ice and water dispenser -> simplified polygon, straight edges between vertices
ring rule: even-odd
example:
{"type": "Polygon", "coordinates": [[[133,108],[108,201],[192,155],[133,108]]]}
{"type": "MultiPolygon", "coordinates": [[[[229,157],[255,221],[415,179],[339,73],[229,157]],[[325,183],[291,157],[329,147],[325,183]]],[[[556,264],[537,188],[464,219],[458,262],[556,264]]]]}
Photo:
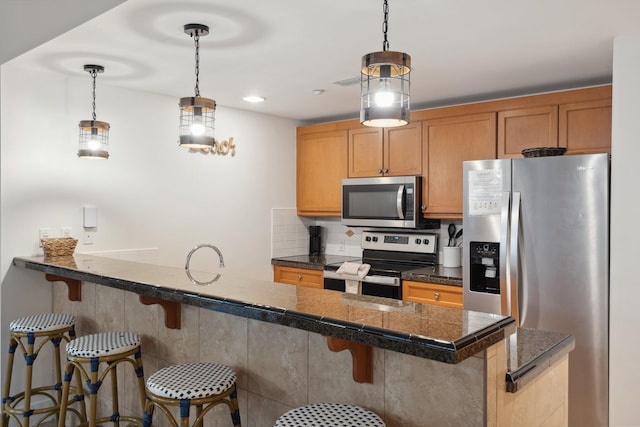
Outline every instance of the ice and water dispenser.
{"type": "Polygon", "coordinates": [[[499,269],[500,263],[500,244],[495,242],[475,242],[471,241],[469,246],[470,266],[470,291],[494,294],[500,294],[500,273],[499,269]]]}

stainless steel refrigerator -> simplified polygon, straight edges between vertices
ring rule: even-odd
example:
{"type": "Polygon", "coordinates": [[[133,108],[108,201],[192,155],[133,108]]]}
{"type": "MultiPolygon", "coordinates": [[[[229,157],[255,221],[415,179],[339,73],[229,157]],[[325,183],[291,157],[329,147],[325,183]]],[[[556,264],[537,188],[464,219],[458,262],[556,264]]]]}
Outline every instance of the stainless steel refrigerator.
{"type": "Polygon", "coordinates": [[[609,210],[609,154],[592,154],[503,160],[467,161],[463,165],[464,229],[463,267],[464,307],[472,310],[513,315],[522,327],[569,333],[575,337],[576,347],[569,355],[569,426],[608,426],[609,210]]]}

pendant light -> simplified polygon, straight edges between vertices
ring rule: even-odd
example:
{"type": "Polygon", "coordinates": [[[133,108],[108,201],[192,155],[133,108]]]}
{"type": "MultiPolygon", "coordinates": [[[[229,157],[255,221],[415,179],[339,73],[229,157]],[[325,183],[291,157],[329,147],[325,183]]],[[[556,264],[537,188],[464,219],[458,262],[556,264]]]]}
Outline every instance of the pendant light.
{"type": "Polygon", "coordinates": [[[179,108],[180,106],[179,146],[194,149],[213,149],[216,145],[214,137],[214,128],[216,103],[215,100],[201,97],[199,87],[199,41],[201,36],[205,36],[209,34],[209,27],[201,24],[188,24],[184,26],[184,32],[194,39],[195,47],[195,74],[196,78],[195,89],[195,97],[180,97],[179,108]]]}
{"type": "Polygon", "coordinates": [[[360,120],[363,125],[375,127],[394,127],[406,125],[410,120],[410,76],[411,60],[410,55],[402,52],[388,51],[389,43],[387,38],[388,22],[388,1],[384,0],[383,7],[384,18],[383,23],[383,50],[363,55],[361,63],[361,101],[360,120]]]}
{"type": "Polygon", "coordinates": [[[79,124],[79,144],[78,157],[90,159],[108,159],[109,155],[108,147],[109,141],[109,133],[110,125],[106,122],[96,120],[96,78],[98,73],[104,72],[104,67],[99,65],[84,65],[84,70],[88,72],[91,76],[93,81],[93,98],[92,107],[93,109],[92,120],[82,120],[79,124]]]}

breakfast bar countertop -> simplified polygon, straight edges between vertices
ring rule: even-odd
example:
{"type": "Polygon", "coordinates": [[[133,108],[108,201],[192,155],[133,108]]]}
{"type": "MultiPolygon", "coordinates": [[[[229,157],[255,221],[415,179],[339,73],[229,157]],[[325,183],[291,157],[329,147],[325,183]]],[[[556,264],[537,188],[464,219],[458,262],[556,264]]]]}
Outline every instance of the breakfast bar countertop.
{"type": "MultiPolygon", "coordinates": [[[[300,287],[263,280],[251,279],[221,273],[212,284],[204,286],[191,281],[184,268],[170,267],[108,258],[100,256],[77,254],[69,257],[47,258],[41,256],[13,258],[15,266],[66,278],[95,283],[178,303],[188,304],[252,319],[278,324],[442,362],[456,364],[505,339],[516,330],[513,318],[505,316],[339,292],[329,290],[300,287]]],[[[204,272],[192,272],[192,276],[204,277],[217,275],[204,272]]]]}

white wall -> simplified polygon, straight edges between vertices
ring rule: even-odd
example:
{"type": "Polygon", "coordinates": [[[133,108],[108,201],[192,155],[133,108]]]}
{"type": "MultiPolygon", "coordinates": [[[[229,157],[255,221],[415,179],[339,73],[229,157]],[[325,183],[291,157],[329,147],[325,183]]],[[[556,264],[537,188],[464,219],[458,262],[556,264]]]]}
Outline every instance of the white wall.
{"type": "Polygon", "coordinates": [[[640,344],[638,328],[640,324],[640,311],[638,307],[640,299],[640,284],[638,280],[638,244],[640,233],[637,224],[640,217],[640,200],[638,189],[640,150],[640,41],[640,34],[617,38],[614,43],[613,84],[611,214],[611,277],[610,306],[610,426],[640,426],[640,409],[638,398],[640,394],[640,344]]]}
{"type": "MultiPolygon", "coordinates": [[[[295,206],[295,121],[220,107],[216,115],[216,138],[222,140],[233,137],[237,150],[236,157],[191,153],[177,146],[178,99],[109,86],[97,78],[97,119],[111,123],[110,159],[101,162],[77,158],[78,120],[91,119],[91,78],[71,78],[28,71],[8,62],[1,69],[1,209],[0,263],[2,318],[2,343],[7,342],[4,335],[9,320],[32,312],[51,310],[51,290],[42,284],[42,275],[29,275],[10,267],[13,256],[41,253],[38,244],[38,228],[48,227],[59,236],[63,227],[72,227],[74,237],[82,235],[82,205],[90,204],[98,207],[98,226],[94,245],[78,244],[77,252],[106,251],[157,247],[158,263],[182,267],[188,251],[198,243],[213,243],[223,251],[227,272],[238,272],[247,277],[271,279],[271,207],[295,206]]],[[[191,268],[213,271],[218,267],[213,252],[203,250],[193,257],[191,268]]]]}

